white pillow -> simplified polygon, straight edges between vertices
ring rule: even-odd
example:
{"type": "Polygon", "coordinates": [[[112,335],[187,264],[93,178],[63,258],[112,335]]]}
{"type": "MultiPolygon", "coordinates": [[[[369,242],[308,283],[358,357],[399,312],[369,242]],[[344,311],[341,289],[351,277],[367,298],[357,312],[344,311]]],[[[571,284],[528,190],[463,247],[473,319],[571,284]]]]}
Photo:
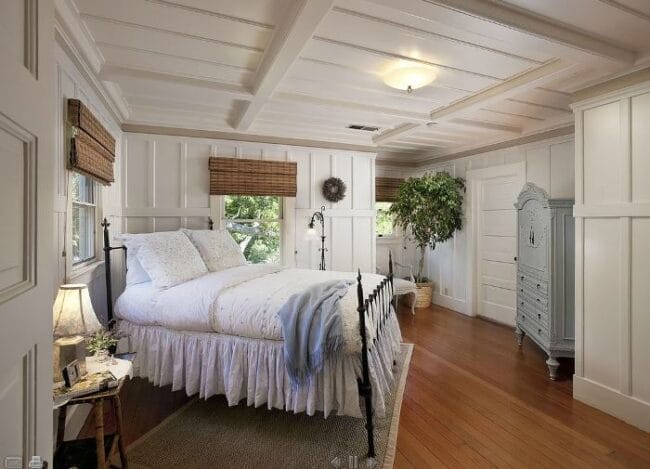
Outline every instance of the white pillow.
{"type": "Polygon", "coordinates": [[[198,250],[209,271],[216,272],[243,265],[247,263],[245,258],[239,246],[233,238],[229,231],[224,229],[218,230],[187,230],[183,230],[198,250]]]}
{"type": "Polygon", "coordinates": [[[206,274],[208,270],[199,253],[187,236],[180,231],[159,232],[152,236],[146,238],[146,242],[139,247],[137,256],[143,268],[151,279],[154,286],[161,288],[168,288],[206,274]]]}
{"type": "Polygon", "coordinates": [[[126,254],[127,264],[126,282],[127,286],[143,283],[152,281],[148,275],[144,270],[141,265],[137,255],[140,247],[146,242],[147,237],[150,237],[156,233],[145,233],[141,234],[122,234],[119,238],[127,248],[126,254]]]}

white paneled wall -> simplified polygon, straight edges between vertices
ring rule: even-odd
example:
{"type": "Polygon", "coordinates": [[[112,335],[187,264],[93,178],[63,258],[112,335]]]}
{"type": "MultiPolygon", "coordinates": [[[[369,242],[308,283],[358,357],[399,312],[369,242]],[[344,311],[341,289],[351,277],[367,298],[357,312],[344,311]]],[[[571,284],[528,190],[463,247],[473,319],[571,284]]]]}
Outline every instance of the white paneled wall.
{"type": "Polygon", "coordinates": [[[620,92],[592,99],[576,105],[576,163],[576,359],[573,396],[650,432],[650,292],[648,281],[650,270],[650,82],[620,92]]]}
{"type": "MultiPolygon", "coordinates": [[[[66,210],[69,204],[67,199],[69,172],[66,168],[69,147],[65,137],[68,98],[77,98],[89,107],[116,139],[116,157],[115,166],[116,182],[109,187],[101,187],[98,203],[99,216],[105,216],[111,224],[111,231],[115,234],[119,233],[121,209],[120,198],[120,184],[119,180],[121,157],[120,153],[122,133],[119,126],[112,118],[91,86],[61,47],[57,43],[56,51],[57,109],[55,126],[58,162],[55,173],[54,222],[56,233],[54,237],[57,272],[57,282],[61,284],[66,282],[83,283],[88,285],[95,310],[100,316],[105,317],[106,311],[105,280],[101,249],[101,227],[97,227],[96,239],[97,247],[97,262],[82,269],[72,269],[71,256],[64,257],[63,253],[67,250],[71,255],[70,234],[71,215],[66,210]]],[[[114,272],[120,272],[122,264],[118,257],[114,265],[114,272]]],[[[120,288],[119,282],[116,286],[120,288]]]]}
{"type": "Polygon", "coordinates": [[[124,135],[122,172],[124,231],[133,233],[172,230],[182,227],[207,228],[209,215],[218,223],[221,217],[221,198],[209,195],[208,157],[212,156],[241,158],[296,161],[298,169],[296,199],[284,199],[283,264],[307,268],[318,268],[320,240],[311,240],[306,237],[307,225],[313,212],[324,204],[326,221],[327,270],[353,270],[374,271],[375,265],[374,180],[375,154],[247,142],[149,135],[128,133],[124,135]],[[341,177],[347,185],[347,197],[336,205],[324,200],[321,190],[324,180],[331,176],[341,177]]]}
{"type": "MultiPolygon", "coordinates": [[[[433,164],[423,171],[447,171],[454,176],[465,177],[467,171],[501,166],[521,162],[525,163],[526,181],[533,182],[548,191],[552,198],[574,198],[574,145],[573,137],[563,137],[531,144],[476,155],[439,164],[433,164]]],[[[428,275],[435,284],[433,302],[468,315],[475,315],[476,311],[471,310],[470,278],[476,267],[469,264],[471,257],[469,253],[473,237],[471,231],[471,212],[466,196],[465,207],[464,228],[446,243],[438,245],[434,251],[427,254],[428,275]]],[[[511,221],[512,229],[516,229],[515,222],[511,221]]]]}

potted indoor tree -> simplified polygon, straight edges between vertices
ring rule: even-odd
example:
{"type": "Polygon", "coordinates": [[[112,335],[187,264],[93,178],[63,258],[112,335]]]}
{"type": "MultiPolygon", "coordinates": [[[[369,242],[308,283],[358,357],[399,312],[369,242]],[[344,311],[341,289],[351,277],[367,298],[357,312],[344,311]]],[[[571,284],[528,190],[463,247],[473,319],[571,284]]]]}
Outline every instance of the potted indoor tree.
{"type": "Polygon", "coordinates": [[[463,179],[454,177],[444,171],[438,173],[409,178],[400,185],[395,199],[389,211],[394,217],[395,225],[401,227],[405,233],[409,233],[419,249],[419,259],[415,279],[417,287],[416,307],[427,307],[431,303],[433,284],[424,275],[424,265],[426,248],[435,249],[437,243],[445,242],[453,236],[455,231],[462,229],[462,206],[465,183],[463,179]]]}

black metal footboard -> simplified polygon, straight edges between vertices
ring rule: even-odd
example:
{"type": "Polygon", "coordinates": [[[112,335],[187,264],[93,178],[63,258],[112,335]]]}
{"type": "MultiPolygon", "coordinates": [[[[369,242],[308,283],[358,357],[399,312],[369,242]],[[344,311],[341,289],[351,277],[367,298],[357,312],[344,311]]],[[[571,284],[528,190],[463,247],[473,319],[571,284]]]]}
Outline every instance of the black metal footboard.
{"type": "MultiPolygon", "coordinates": [[[[364,399],[366,418],[366,425],[368,440],[368,457],[375,457],[372,393],[368,355],[378,338],[392,311],[394,290],[393,281],[393,267],[392,256],[389,251],[389,274],[373,290],[368,296],[364,296],[360,270],[358,270],[357,283],[358,310],[362,344],[361,355],[362,375],[358,383],[360,397],[364,399]],[[369,338],[367,333],[368,329],[374,332],[373,337],[369,338]]],[[[114,326],[113,309],[111,271],[111,251],[118,249],[124,250],[126,260],[127,250],[126,246],[110,246],[109,222],[104,217],[103,224],[103,246],[105,266],[106,293],[108,324],[110,329],[114,326]]],[[[208,222],[209,229],[213,229],[214,222],[210,218],[208,222]]]]}
{"type": "Polygon", "coordinates": [[[391,313],[393,302],[393,271],[392,256],[389,251],[389,273],[368,296],[364,298],[361,273],[358,269],[357,284],[357,292],[360,332],[362,343],[361,357],[362,367],[362,376],[359,380],[359,394],[364,400],[366,416],[366,427],[368,439],[368,457],[375,458],[373,414],[372,399],[372,389],[368,359],[368,354],[374,344],[391,313]],[[369,341],[367,335],[367,324],[374,333],[373,341],[369,341]]]}

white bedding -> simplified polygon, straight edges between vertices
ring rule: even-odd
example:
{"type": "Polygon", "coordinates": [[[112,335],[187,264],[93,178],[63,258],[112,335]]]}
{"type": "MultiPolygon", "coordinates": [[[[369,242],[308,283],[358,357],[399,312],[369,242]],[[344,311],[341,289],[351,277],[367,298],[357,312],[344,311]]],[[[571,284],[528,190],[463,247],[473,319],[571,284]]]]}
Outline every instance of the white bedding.
{"type": "MultiPolygon", "coordinates": [[[[139,325],[152,325],[180,331],[216,332],[229,335],[261,339],[282,340],[282,329],[276,313],[290,296],[314,284],[333,279],[355,279],[355,273],[282,268],[270,265],[246,265],[208,274],[165,290],[157,289],[149,283],[128,286],[124,293],[117,300],[115,312],[118,317],[139,325]]],[[[355,283],[349,290],[346,296],[342,299],[343,329],[346,353],[357,353],[360,349],[360,337],[355,283]]],[[[383,277],[372,274],[363,274],[364,297],[368,295],[381,281],[383,277]]],[[[369,326],[368,333],[374,333],[369,326]]]]}

